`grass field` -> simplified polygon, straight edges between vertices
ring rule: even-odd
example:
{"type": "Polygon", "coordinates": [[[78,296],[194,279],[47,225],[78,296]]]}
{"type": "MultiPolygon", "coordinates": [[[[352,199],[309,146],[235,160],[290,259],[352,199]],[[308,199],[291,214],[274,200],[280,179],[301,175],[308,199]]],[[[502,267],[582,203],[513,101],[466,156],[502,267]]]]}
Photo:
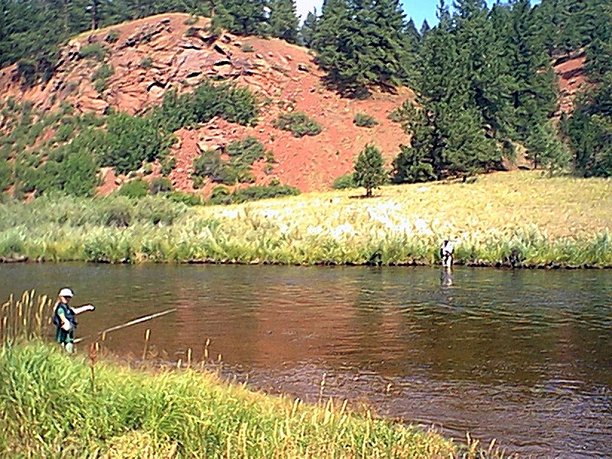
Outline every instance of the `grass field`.
{"type": "Polygon", "coordinates": [[[383,264],[433,264],[439,261],[438,248],[443,239],[450,238],[456,241],[455,259],[458,264],[477,265],[537,267],[612,267],[612,181],[605,179],[546,178],[539,172],[513,172],[480,176],[475,183],[434,183],[384,187],[371,199],[362,199],[363,190],[333,191],[229,206],[189,207],[169,202],[162,197],[137,202],[116,198],[100,198],[89,201],[70,198],[42,198],[26,206],[13,203],[0,206],[0,256],[8,258],[22,256],[43,260],[84,260],[104,262],[207,262],[307,264],[365,264],[378,252],[383,264]]]}

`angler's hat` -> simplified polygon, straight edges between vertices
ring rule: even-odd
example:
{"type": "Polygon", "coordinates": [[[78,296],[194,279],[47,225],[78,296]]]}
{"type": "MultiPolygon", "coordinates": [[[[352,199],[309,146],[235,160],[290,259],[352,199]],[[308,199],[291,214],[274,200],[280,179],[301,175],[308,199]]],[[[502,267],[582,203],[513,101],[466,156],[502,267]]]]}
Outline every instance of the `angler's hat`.
{"type": "Polygon", "coordinates": [[[59,296],[66,297],[70,297],[70,298],[74,296],[73,291],[69,288],[62,288],[59,293],[59,296]]]}

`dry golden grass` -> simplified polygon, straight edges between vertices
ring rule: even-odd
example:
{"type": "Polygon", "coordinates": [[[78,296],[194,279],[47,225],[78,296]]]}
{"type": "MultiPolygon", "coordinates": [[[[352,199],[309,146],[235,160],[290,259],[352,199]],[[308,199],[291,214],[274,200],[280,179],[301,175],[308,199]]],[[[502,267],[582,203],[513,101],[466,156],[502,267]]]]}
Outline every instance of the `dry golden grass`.
{"type": "Polygon", "coordinates": [[[225,211],[217,207],[203,209],[202,213],[209,217],[225,216],[231,218],[242,212],[274,217],[275,221],[304,230],[318,224],[350,224],[363,228],[369,227],[373,221],[380,221],[401,229],[413,229],[415,233],[434,233],[459,238],[465,235],[485,232],[535,228],[553,240],[568,237],[589,237],[609,230],[612,224],[612,182],[608,179],[581,179],[566,177],[549,178],[534,170],[479,176],[475,183],[445,182],[382,187],[373,199],[359,199],[364,190],[349,190],[306,194],[296,197],[231,206],[225,211]]]}

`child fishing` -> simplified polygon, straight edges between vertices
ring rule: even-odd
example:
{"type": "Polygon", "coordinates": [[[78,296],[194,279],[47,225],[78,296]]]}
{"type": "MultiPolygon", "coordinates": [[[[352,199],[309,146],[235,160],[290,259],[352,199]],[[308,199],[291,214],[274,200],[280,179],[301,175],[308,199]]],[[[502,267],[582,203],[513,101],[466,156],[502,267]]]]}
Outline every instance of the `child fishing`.
{"type": "Polygon", "coordinates": [[[56,328],[56,340],[68,353],[74,353],[74,335],[77,324],[75,316],[88,311],[96,310],[94,306],[90,304],[75,307],[71,307],[69,303],[74,295],[73,291],[69,288],[62,288],[58,294],[58,299],[55,305],[52,321],[56,328]]]}

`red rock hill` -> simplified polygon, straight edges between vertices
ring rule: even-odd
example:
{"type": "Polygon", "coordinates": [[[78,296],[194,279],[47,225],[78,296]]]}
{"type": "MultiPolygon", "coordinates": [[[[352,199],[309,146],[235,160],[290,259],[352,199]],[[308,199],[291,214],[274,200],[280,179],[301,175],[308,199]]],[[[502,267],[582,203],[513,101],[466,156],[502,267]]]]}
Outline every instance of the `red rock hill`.
{"type": "MultiPolygon", "coordinates": [[[[190,175],[193,160],[203,149],[226,146],[229,142],[251,135],[259,139],[274,155],[277,162],[271,171],[255,164],[255,174],[259,183],[265,183],[274,178],[305,191],[328,188],[338,176],[351,172],[357,153],[369,142],[376,143],[389,163],[399,151],[400,144],[408,142],[408,138],[399,125],[388,120],[387,115],[414,94],[409,89],[401,88],[397,94],[376,93],[368,100],[345,99],[325,88],[322,79],[324,73],[317,67],[307,49],[276,39],[264,39],[256,37],[238,37],[230,34],[214,35],[208,31],[209,20],[201,18],[194,25],[186,14],[163,14],[80,35],[71,41],[62,51],[58,71],[49,82],[23,91],[17,79],[15,65],[0,70],[0,98],[11,96],[18,100],[32,100],[37,108],[53,110],[64,101],[73,104],[77,111],[103,113],[109,106],[133,114],[141,113],[150,106],[161,103],[164,93],[171,88],[186,93],[205,78],[218,79],[248,86],[257,93],[263,104],[260,120],[256,127],[248,128],[216,119],[195,130],[180,130],[177,134],[179,141],[173,151],[178,165],[170,176],[177,189],[192,190],[190,175]],[[272,127],[279,114],[290,110],[303,111],[323,126],[322,134],[312,137],[295,138],[289,133],[272,127]],[[113,66],[114,72],[101,95],[93,88],[92,75],[102,64],[92,59],[82,58],[79,52],[83,47],[97,42],[107,49],[105,62],[113,66]],[[380,123],[369,130],[353,125],[353,116],[361,111],[372,116],[380,123]]],[[[109,191],[114,186],[111,172],[102,191],[109,191]]]]}

